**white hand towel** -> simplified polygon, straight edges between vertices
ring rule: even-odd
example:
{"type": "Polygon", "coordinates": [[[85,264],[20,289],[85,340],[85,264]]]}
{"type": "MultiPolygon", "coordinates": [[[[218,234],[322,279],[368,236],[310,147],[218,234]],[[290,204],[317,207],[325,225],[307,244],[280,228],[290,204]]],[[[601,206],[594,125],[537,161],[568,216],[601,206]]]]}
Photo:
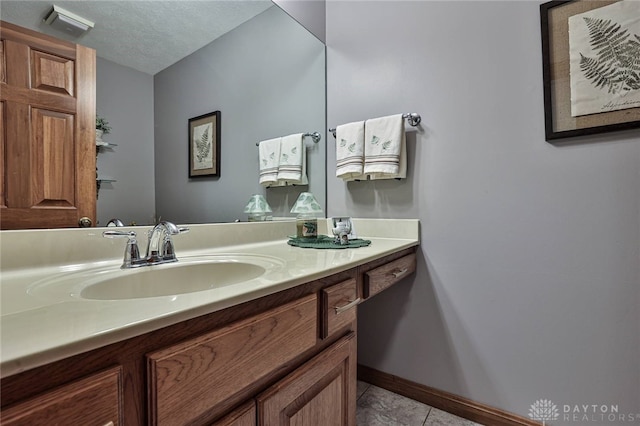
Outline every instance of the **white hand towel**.
{"type": "Polygon", "coordinates": [[[401,114],[367,120],[365,124],[365,145],[364,174],[373,180],[378,179],[387,179],[406,178],[406,140],[404,128],[404,120],[401,114]]]}
{"type": "Polygon", "coordinates": [[[278,169],[277,178],[279,182],[284,182],[288,185],[304,185],[308,184],[306,173],[306,152],[303,140],[303,132],[282,137],[280,159],[278,169]]]}
{"type": "Polygon", "coordinates": [[[360,121],[336,126],[336,176],[346,181],[358,179],[364,179],[363,173],[364,159],[364,141],[365,125],[364,121],[360,121]]]}
{"type": "Polygon", "coordinates": [[[266,187],[277,184],[278,167],[281,153],[281,137],[267,140],[259,142],[259,183],[266,187]]]}

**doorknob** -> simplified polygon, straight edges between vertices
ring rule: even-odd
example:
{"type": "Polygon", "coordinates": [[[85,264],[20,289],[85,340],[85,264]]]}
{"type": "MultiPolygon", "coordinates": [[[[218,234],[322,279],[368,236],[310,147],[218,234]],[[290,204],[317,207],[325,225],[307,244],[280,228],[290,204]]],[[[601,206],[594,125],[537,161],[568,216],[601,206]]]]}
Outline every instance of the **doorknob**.
{"type": "Polygon", "coordinates": [[[78,226],[81,227],[91,227],[92,225],[92,221],[90,218],[86,217],[83,217],[78,220],[78,226]]]}

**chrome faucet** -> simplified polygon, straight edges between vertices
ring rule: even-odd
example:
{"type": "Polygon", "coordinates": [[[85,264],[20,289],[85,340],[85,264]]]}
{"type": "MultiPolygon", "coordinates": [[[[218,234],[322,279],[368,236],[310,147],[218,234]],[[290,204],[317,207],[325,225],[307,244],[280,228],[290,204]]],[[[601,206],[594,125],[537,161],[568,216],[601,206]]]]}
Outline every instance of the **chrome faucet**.
{"type": "Polygon", "coordinates": [[[119,227],[124,227],[124,223],[119,219],[117,218],[113,218],[109,220],[106,225],[108,227],[114,227],[112,226],[119,227]]]}
{"type": "Polygon", "coordinates": [[[171,236],[188,232],[188,228],[179,228],[173,223],[166,221],[160,221],[149,233],[148,244],[147,246],[146,261],[150,264],[164,263],[177,261],[175,254],[173,242],[171,236]]]}
{"type": "Polygon", "coordinates": [[[173,242],[170,236],[188,232],[189,228],[179,228],[173,223],[166,221],[162,221],[156,225],[148,234],[148,239],[147,252],[144,258],[140,257],[136,232],[132,231],[104,231],[103,236],[107,238],[119,238],[124,237],[128,239],[121,268],[126,269],[165,263],[174,262],[178,260],[176,257],[173,242]]]}

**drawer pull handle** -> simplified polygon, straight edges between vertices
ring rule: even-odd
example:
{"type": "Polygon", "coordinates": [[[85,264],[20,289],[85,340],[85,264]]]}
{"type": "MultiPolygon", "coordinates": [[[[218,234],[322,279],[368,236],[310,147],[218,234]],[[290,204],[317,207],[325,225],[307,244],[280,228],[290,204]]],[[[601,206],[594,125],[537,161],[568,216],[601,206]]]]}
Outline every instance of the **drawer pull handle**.
{"type": "Polygon", "coordinates": [[[112,421],[110,421],[103,426],[114,426],[114,422],[112,421]]]}
{"type": "Polygon", "coordinates": [[[408,272],[408,269],[406,267],[405,269],[401,269],[391,272],[391,273],[396,279],[401,277],[404,275],[408,272]]]}
{"type": "Polygon", "coordinates": [[[339,307],[334,307],[336,315],[337,314],[339,314],[355,306],[360,303],[361,299],[359,298],[356,299],[343,306],[339,307]]]}

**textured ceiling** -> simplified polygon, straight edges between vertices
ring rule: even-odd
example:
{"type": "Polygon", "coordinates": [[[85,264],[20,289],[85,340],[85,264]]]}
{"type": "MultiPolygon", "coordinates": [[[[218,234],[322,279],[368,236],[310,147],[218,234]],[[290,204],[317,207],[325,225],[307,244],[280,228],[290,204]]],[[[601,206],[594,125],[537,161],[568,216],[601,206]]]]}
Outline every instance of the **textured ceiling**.
{"type": "Polygon", "coordinates": [[[88,0],[78,1],[0,0],[0,19],[31,29],[96,49],[98,56],[135,69],[153,75],[199,49],[239,25],[274,5],[270,0],[154,0],[122,1],[88,0]],[[96,23],[94,28],[79,38],[74,38],[44,23],[43,20],[54,4],[96,23]]]}

